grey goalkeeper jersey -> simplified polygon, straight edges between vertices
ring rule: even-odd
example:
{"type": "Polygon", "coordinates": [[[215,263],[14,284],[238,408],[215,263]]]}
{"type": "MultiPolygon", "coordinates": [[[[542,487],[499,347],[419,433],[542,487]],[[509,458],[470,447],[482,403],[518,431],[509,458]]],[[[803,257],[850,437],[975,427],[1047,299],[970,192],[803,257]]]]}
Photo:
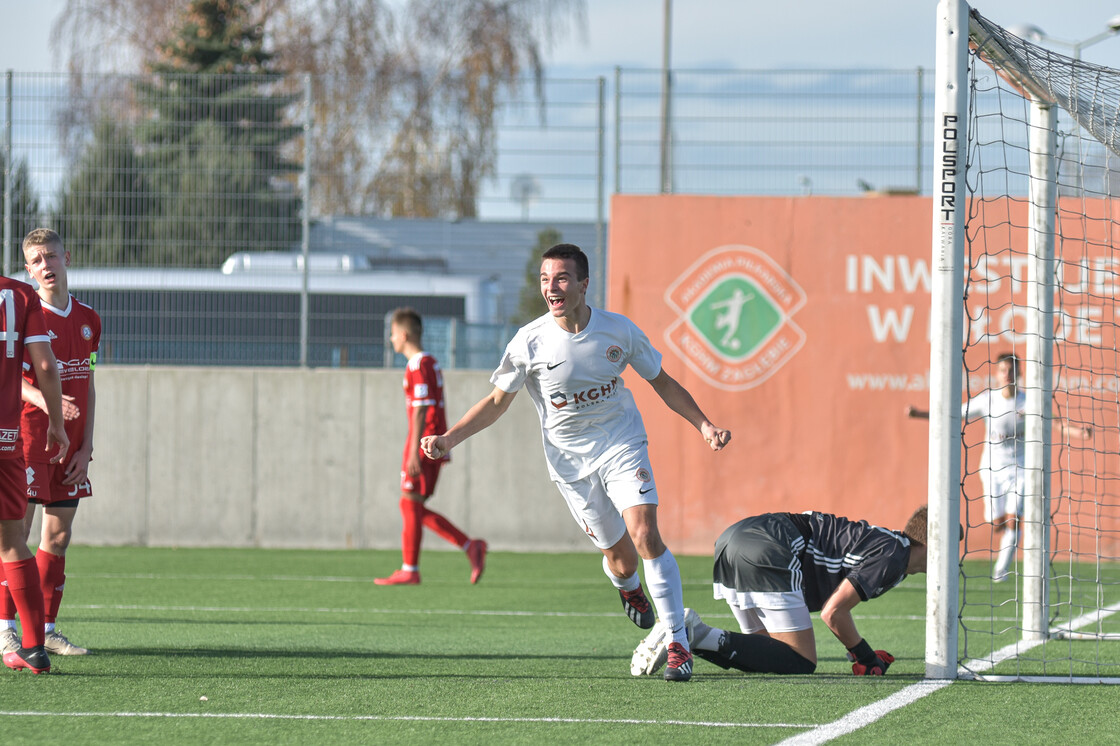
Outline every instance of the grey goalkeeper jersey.
{"type": "MultiPolygon", "coordinates": [[[[758,542],[757,526],[769,525],[769,537],[785,545],[792,565],[800,565],[800,571],[788,575],[795,587],[798,579],[809,611],[818,611],[844,579],[849,579],[863,601],[882,595],[904,579],[910,556],[910,540],[900,533],[859,521],[821,512],[807,512],[799,514],[771,514],[744,519],[724,532],[717,543],[717,556],[740,558],[734,562],[742,562],[744,557],[758,554],[758,548],[735,547],[740,542],[758,542]],[[787,520],[792,530],[774,531],[773,527],[787,520]]],[[[758,577],[759,567],[747,568],[728,567],[717,561],[715,582],[743,591],[772,589],[740,587],[752,576],[758,577]]]]}

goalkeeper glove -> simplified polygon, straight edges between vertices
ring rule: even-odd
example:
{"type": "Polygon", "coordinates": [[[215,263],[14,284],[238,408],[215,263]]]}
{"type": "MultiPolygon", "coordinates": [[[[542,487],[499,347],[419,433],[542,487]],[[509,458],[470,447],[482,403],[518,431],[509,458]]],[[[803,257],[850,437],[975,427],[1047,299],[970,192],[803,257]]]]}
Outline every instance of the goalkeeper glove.
{"type": "Polygon", "coordinates": [[[849,659],[854,661],[852,668],[853,674],[857,676],[878,675],[884,675],[890,665],[895,659],[892,655],[883,650],[873,651],[866,641],[861,639],[858,644],[849,649],[849,659]]]}

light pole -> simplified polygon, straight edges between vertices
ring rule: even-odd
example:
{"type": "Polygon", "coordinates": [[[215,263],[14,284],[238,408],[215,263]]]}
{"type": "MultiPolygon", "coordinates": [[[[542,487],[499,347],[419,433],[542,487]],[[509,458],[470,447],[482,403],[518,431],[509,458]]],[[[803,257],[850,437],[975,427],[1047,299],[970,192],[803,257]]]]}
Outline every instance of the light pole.
{"type": "Polygon", "coordinates": [[[1085,39],[1077,41],[1064,40],[1049,35],[1037,26],[1029,24],[1021,24],[1008,28],[1010,32],[1023,39],[1039,43],[1046,42],[1066,47],[1072,50],[1072,59],[1080,60],[1082,50],[1099,42],[1120,34],[1120,14],[1114,16],[1107,22],[1105,30],[1085,39]]]}

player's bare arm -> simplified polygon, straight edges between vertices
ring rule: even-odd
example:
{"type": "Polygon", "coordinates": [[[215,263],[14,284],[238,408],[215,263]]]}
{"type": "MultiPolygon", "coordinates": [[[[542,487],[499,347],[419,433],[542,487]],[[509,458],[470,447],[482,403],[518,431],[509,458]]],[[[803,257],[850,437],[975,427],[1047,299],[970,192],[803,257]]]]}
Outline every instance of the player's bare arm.
{"type": "Polygon", "coordinates": [[[65,430],[65,422],[62,411],[62,403],[61,382],[56,359],[48,342],[31,342],[26,345],[26,350],[31,360],[38,384],[46,404],[49,421],[47,433],[47,451],[51,449],[53,445],[58,444],[58,451],[50,458],[51,463],[60,463],[64,460],[69,447],[69,440],[65,430]]]}
{"type": "Polygon", "coordinates": [[[489,394],[478,402],[453,426],[443,435],[423,437],[421,441],[421,446],[425,454],[432,459],[442,458],[454,447],[476,433],[492,425],[508,408],[517,392],[508,392],[496,387],[489,394]]]}
{"type": "Polygon", "coordinates": [[[405,471],[411,477],[416,477],[421,473],[420,450],[421,446],[419,434],[423,432],[426,415],[429,407],[425,405],[413,407],[412,414],[412,421],[410,430],[415,440],[409,443],[408,454],[405,465],[405,471]]]}
{"type": "MultiPolygon", "coordinates": [[[[22,380],[22,401],[38,408],[44,412],[48,412],[46,404],[41,391],[25,379],[22,380]]],[[[70,421],[78,418],[81,415],[80,408],[74,403],[75,397],[63,394],[62,399],[63,416],[66,421],[70,421]]]]}
{"type": "Polygon", "coordinates": [[[92,457],[95,407],[95,392],[93,371],[90,371],[88,390],[87,410],[84,425],[82,446],[71,455],[66,467],[62,481],[64,485],[82,484],[88,480],[88,467],[92,457]]]}
{"type": "Polygon", "coordinates": [[[689,392],[663,369],[654,379],[648,380],[651,386],[668,407],[697,428],[713,451],[719,451],[731,441],[731,431],[716,426],[706,417],[689,392]]]}
{"type": "Polygon", "coordinates": [[[827,600],[821,610],[821,619],[846,649],[858,644],[862,638],[855,625],[851,611],[862,600],[858,592],[848,579],[844,579],[833,593],[827,600]]]}

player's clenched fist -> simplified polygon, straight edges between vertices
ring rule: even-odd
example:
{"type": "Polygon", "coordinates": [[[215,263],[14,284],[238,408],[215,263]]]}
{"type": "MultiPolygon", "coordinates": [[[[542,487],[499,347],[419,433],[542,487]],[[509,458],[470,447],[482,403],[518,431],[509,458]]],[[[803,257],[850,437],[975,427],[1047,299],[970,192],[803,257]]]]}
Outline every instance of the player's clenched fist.
{"type": "Polygon", "coordinates": [[[443,458],[449,450],[446,438],[443,436],[426,436],[421,439],[421,449],[429,459],[436,460],[443,458]]]}
{"type": "Polygon", "coordinates": [[[706,442],[713,451],[719,451],[730,442],[731,436],[731,431],[717,427],[709,423],[705,423],[701,428],[701,432],[706,442]]]}

